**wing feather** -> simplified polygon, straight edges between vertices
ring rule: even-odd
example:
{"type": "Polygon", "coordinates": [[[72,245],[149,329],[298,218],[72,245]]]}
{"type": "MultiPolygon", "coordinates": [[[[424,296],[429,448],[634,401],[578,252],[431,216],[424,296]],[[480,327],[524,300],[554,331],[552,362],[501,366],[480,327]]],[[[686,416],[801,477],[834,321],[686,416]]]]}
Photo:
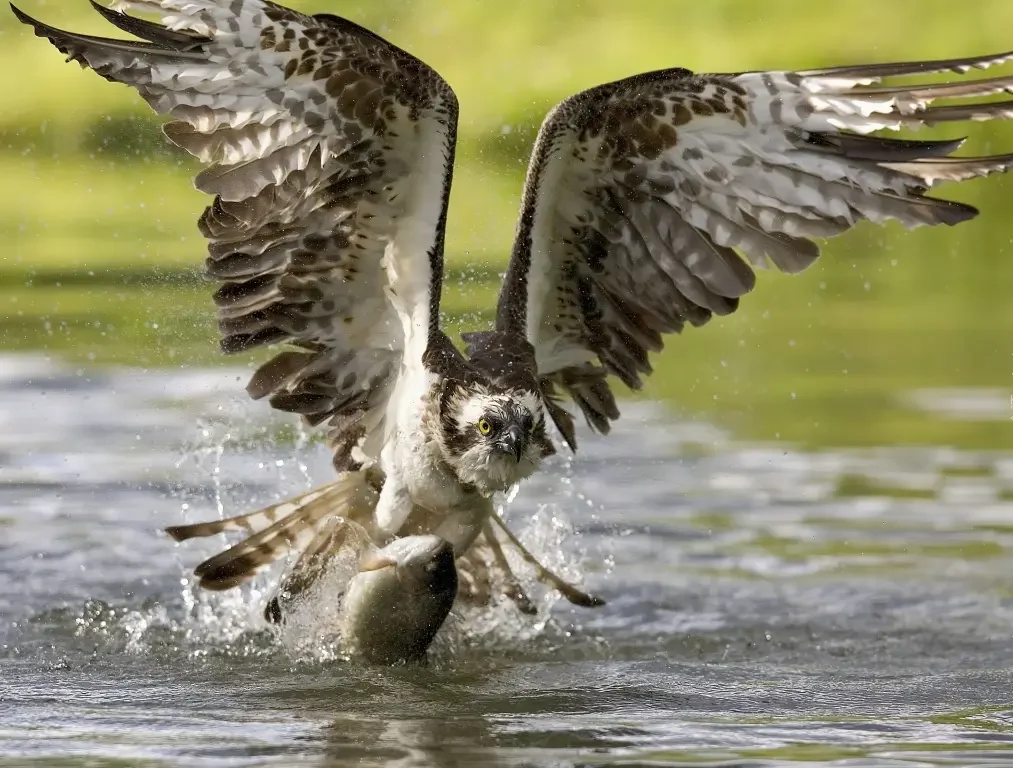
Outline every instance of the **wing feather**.
{"type": "Polygon", "coordinates": [[[206,537],[225,532],[241,532],[247,534],[246,538],[199,564],[194,571],[202,587],[216,591],[230,589],[246,581],[288,552],[301,552],[304,556],[300,567],[305,566],[314,559],[313,543],[324,544],[320,536],[325,530],[332,531],[334,519],[344,524],[361,525],[369,520],[378,494],[365,472],[343,473],[335,482],[285,501],[248,514],[222,520],[167,528],[166,532],[178,542],[197,537],[206,537]]]}
{"type": "Polygon", "coordinates": [[[302,14],[263,0],[135,0],[117,3],[117,11],[94,6],[108,22],[142,40],[114,40],[58,30],[14,9],[16,16],[72,59],[109,80],[133,87],[155,111],[172,119],[164,128],[166,136],[206,165],[196,176],[195,187],[215,197],[198,224],[208,241],[207,276],[223,284],[215,295],[223,351],[231,353],[278,342],[294,343],[301,351],[283,351],[254,375],[249,392],[317,424],[331,419],[333,443],[344,445],[340,424],[382,430],[382,415],[402,360],[420,360],[438,321],[446,215],[456,138],[457,101],[450,87],[428,66],[371,32],[336,16],[302,14]],[[159,24],[124,14],[127,10],[154,14],[159,24]]]}
{"type": "Polygon", "coordinates": [[[739,299],[755,286],[754,270],[770,263],[786,274],[803,271],[820,256],[815,240],[842,234],[864,218],[878,224],[893,219],[908,227],[960,223],[978,214],[970,205],[931,197],[926,193],[940,181],[961,181],[1011,169],[1013,154],[965,158],[951,156],[964,140],[912,140],[866,135],[873,132],[954,122],[1013,118],[1013,101],[978,101],[1013,91],[1013,76],[911,85],[881,85],[883,78],[981,69],[1013,61],[1013,52],[999,55],[797,71],[696,75],[682,68],[651,72],[590,89],[558,104],[543,121],[528,170],[517,233],[497,312],[497,334],[523,336],[534,348],[543,397],[550,415],[572,448],[575,444],[572,419],[559,402],[559,393],[570,395],[595,431],[604,432],[619,413],[605,377],[609,373],[636,389],[651,369],[648,353],[659,351],[665,335],[737,310],[739,299]]]}

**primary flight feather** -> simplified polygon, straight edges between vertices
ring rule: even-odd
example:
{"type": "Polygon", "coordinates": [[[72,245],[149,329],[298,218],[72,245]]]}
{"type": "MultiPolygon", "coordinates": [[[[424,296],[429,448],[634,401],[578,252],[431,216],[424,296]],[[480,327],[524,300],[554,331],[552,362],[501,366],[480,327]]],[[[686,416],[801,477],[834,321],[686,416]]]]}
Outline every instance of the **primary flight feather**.
{"type": "MultiPolygon", "coordinates": [[[[209,244],[205,273],[222,284],[215,295],[224,352],[234,353],[270,343],[287,345],[253,375],[248,392],[325,429],[340,480],[291,501],[231,520],[169,529],[176,539],[242,529],[251,537],[197,568],[209,588],[233,587],[293,547],[309,572],[344,544],[327,522],[337,516],[363,524],[377,544],[410,534],[434,534],[450,542],[477,593],[492,582],[530,609],[499,548],[491,496],[532,474],[553,451],[547,421],[576,449],[574,422],[566,397],[601,434],[619,417],[609,375],[637,389],[668,334],[734,311],[768,261],[783,273],[801,272],[820,256],[815,241],[841,234],[863,219],[914,226],[959,223],[977,215],[975,208],[927,195],[939,182],[964,180],[1010,169],[1013,156],[952,157],[961,141],[919,141],[870,136],[877,131],[1013,117],[1013,100],[974,101],[1013,91],[1013,76],[900,86],[882,86],[883,78],[967,72],[1009,62],[1013,53],[935,61],[791,71],[699,74],[676,68],[642,74],[572,95],[548,113],[535,142],[494,330],[466,335],[466,355],[455,347],[438,323],[445,235],[459,112],[453,90],[433,69],[377,35],[337,15],[304,15],[265,0],[132,0],[98,12],[140,41],[116,41],[64,32],[14,11],[65,54],[109,80],[133,86],[155,111],[171,118],[165,135],[205,163],[195,185],[215,198],[198,223],[209,244]],[[160,24],[128,16],[126,10],[156,14],[160,24]]],[[[538,574],[581,605],[600,603],[539,566],[538,574]]],[[[288,583],[301,590],[313,575],[298,567],[288,583]]]]}

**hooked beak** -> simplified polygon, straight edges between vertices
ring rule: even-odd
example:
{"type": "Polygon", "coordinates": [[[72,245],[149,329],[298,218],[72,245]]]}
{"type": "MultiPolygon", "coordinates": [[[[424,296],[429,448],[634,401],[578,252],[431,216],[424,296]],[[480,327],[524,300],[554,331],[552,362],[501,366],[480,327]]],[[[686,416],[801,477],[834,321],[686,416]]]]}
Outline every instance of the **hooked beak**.
{"type": "Polygon", "coordinates": [[[522,429],[516,425],[512,425],[503,433],[498,442],[498,447],[501,452],[513,455],[517,463],[519,463],[525,446],[525,435],[522,429]]]}

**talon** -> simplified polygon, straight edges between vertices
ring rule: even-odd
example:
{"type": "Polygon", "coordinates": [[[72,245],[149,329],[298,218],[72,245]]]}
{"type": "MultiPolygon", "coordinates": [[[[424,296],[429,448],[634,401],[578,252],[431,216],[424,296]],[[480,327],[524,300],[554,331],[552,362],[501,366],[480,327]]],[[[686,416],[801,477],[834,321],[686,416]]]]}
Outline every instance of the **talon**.
{"type": "Polygon", "coordinates": [[[599,607],[607,604],[604,599],[590,594],[569,583],[542,565],[524,546],[520,541],[509,529],[498,515],[493,515],[492,518],[517,549],[524,560],[535,567],[537,577],[544,582],[558,590],[570,603],[583,607],[599,607]]]}
{"type": "Polygon", "coordinates": [[[507,582],[504,592],[517,606],[520,611],[527,615],[537,615],[537,609],[528,596],[513,572],[499,542],[487,520],[484,529],[486,538],[497,562],[506,574],[507,582]]]}

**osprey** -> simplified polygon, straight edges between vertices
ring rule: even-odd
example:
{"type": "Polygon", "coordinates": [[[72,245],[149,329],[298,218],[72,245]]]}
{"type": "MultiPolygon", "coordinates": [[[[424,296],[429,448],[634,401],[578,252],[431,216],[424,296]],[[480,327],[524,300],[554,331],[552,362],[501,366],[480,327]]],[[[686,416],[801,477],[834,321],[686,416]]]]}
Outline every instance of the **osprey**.
{"type": "MultiPolygon", "coordinates": [[[[884,77],[966,72],[1008,62],[1013,53],[946,60],[787,71],[699,74],[678,68],[640,74],[572,95],[550,111],[539,131],[526,177],[516,235],[491,330],[465,336],[466,353],[459,351],[441,328],[439,317],[447,217],[457,134],[458,105],[453,90],[432,68],[374,33],[336,15],[305,15],[265,0],[129,0],[99,14],[140,41],[110,40],[62,31],[14,12],[69,57],[109,80],[130,85],[160,114],[170,116],[166,136],[206,164],[194,183],[215,198],[198,223],[210,246],[204,272],[222,284],[215,295],[224,352],[235,353],[276,343],[289,345],[253,374],[247,392],[325,429],[340,478],[332,484],[244,517],[168,530],[177,540],[235,529],[250,537],[196,568],[202,585],[214,589],[233,587],[289,549],[303,553],[281,592],[297,594],[342,543],[329,522],[338,517],[364,524],[377,546],[406,535],[437,535],[454,547],[464,587],[476,594],[502,588],[531,609],[507,567],[494,526],[519,545],[494,512],[492,496],[531,475],[554,450],[547,423],[575,450],[574,418],[564,406],[569,397],[594,431],[605,433],[619,415],[608,375],[637,390],[665,336],[733,312],[769,259],[781,272],[800,273],[818,258],[816,240],[842,234],[862,219],[906,225],[958,224],[978,214],[971,206],[927,196],[932,186],[1008,170],[1013,156],[951,157],[962,141],[920,141],[872,136],[873,131],[1013,117],[1013,101],[977,102],[973,99],[1013,91],[1013,77],[884,87],[884,77]],[[161,25],[127,15],[128,9],[156,14],[161,25]]],[[[600,603],[536,564],[539,575],[581,605],[600,603]]]]}

